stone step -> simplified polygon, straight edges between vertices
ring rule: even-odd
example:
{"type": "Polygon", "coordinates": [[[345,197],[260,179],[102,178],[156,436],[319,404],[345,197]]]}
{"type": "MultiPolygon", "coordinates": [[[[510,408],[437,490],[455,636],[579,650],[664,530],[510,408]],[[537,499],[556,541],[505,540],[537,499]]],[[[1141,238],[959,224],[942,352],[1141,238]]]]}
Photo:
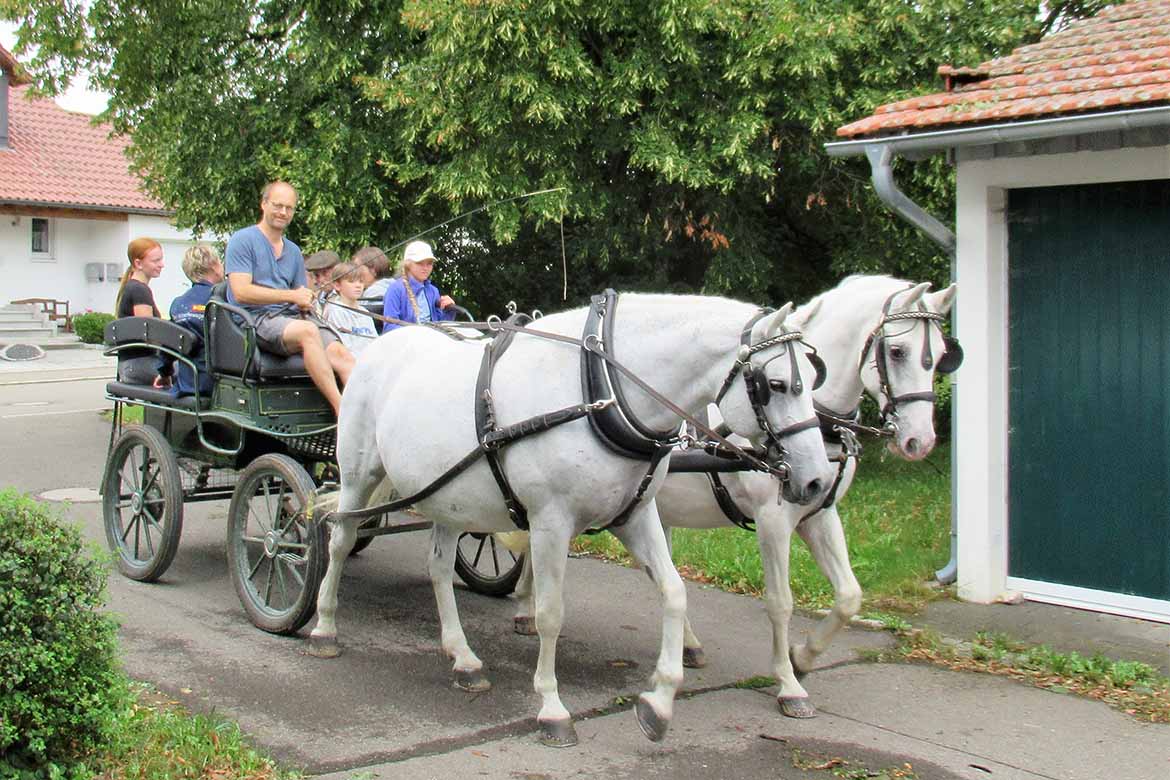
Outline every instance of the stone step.
{"type": "Polygon", "coordinates": [[[48,315],[38,311],[4,309],[0,309],[0,322],[23,321],[44,321],[48,319],[48,315]]]}
{"type": "Polygon", "coordinates": [[[21,342],[34,343],[39,340],[52,338],[56,335],[55,328],[29,323],[0,323],[0,342],[5,343],[21,342]]]}
{"type": "Polygon", "coordinates": [[[8,321],[0,322],[0,330],[12,332],[23,331],[35,331],[46,330],[53,331],[54,327],[50,324],[40,321],[22,320],[24,321],[8,321]]]}
{"type": "Polygon", "coordinates": [[[0,347],[12,344],[29,344],[37,346],[45,350],[84,348],[89,347],[73,334],[56,335],[47,337],[39,336],[35,338],[23,337],[15,338],[5,337],[0,330],[0,347]]]}

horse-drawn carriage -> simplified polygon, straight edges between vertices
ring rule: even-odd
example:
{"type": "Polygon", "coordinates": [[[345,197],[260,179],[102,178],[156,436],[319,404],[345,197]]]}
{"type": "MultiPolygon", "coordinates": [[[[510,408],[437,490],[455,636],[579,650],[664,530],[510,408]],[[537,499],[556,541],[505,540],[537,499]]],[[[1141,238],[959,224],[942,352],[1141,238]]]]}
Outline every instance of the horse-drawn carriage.
{"type": "MultiPolygon", "coordinates": [[[[430,327],[376,340],[356,366],[343,396],[340,429],[296,359],[257,351],[249,314],[213,297],[204,325],[208,368],[217,381],[210,396],[179,399],[149,388],[110,383],[115,416],[103,489],[107,534],[124,574],[144,581],[160,577],[176,551],[184,502],[231,497],[227,552],[236,589],[254,624],[271,632],[294,633],[317,611],[309,652],[327,657],[337,653],[337,589],[345,559],[373,536],[432,527],[430,571],[440,617],[443,649],[452,659],[456,687],[483,691],[490,683],[462,631],[451,586],[453,568],[473,589],[499,594],[514,588],[524,560],[498,545],[494,534],[531,526],[532,601],[523,605],[542,642],[534,683],[543,703],[537,718],[543,743],[562,746],[577,742],[569,712],[560,701],[554,669],[556,640],[562,626],[564,562],[571,537],[593,527],[610,529],[649,571],[663,601],[663,633],[651,690],[637,697],[637,722],[652,740],[666,735],[685,657],[700,658],[701,650],[686,621],[682,582],[673,566],[657,503],[668,467],[694,459],[675,456],[681,419],[696,427],[711,459],[683,471],[725,472],[729,453],[756,478],[731,491],[756,522],[766,563],[778,701],[784,714],[804,718],[816,713],[795,673],[805,671],[861,603],[834,502],[852,478],[855,451],[836,439],[836,467],[829,463],[823,433],[855,427],[862,392],[878,400],[890,446],[907,458],[923,458],[933,446],[933,375],[957,368],[962,350],[940,329],[955,288],[927,295],[928,285],[865,277],[847,281],[794,313],[791,304],[774,313],[728,299],[650,295],[624,297],[619,325],[617,295],[596,296],[591,306],[544,318],[537,329],[516,321],[477,324],[478,336],[445,338],[430,327]],[[787,545],[794,531],[801,534],[834,584],[836,607],[804,644],[789,647],[787,625],[792,606],[787,584],[787,545]],[[712,403],[745,450],[697,419],[712,403]],[[338,481],[328,534],[313,492],[338,481]],[[123,426],[123,409],[130,404],[144,407],[144,426],[123,426]],[[376,496],[387,483],[406,497],[379,506],[376,496]],[[442,368],[446,380],[437,386],[425,371],[402,371],[401,366],[442,368]],[[803,340],[814,328],[826,359],[803,340]],[[427,518],[399,511],[416,501],[427,518]],[[234,476],[234,484],[218,482],[223,471],[234,476]],[[409,443],[426,441],[421,456],[409,443]]],[[[131,318],[110,324],[106,339],[114,350],[149,347],[192,366],[195,339],[161,320],[131,318]]],[[[720,492],[689,492],[679,478],[679,503],[731,516],[720,492]]]]}
{"type": "MultiPolygon", "coordinates": [[[[214,380],[211,393],[181,396],[149,386],[114,381],[107,384],[107,396],[114,404],[108,456],[101,486],[105,532],[121,573],[145,583],[159,579],[170,566],[179,544],[185,504],[228,499],[227,550],[230,573],[244,609],[257,628],[280,634],[296,633],[312,616],[328,553],[328,527],[311,516],[311,498],[337,484],[337,469],[334,457],[337,424],[331,408],[309,379],[299,355],[284,357],[257,349],[252,314],[227,302],[221,284],[206,307],[203,339],[179,325],[157,318],[131,317],[109,323],[104,338],[111,354],[148,351],[185,365],[196,378],[209,371],[214,380]],[[142,424],[126,424],[126,411],[130,406],[142,409],[142,424]]],[[[520,573],[522,560],[487,534],[466,534],[459,542],[456,569],[469,588],[492,596],[510,593],[520,573]]],[[[420,516],[404,512],[374,515],[360,525],[355,552],[365,548],[376,536],[429,528],[431,524],[420,516]]]]}

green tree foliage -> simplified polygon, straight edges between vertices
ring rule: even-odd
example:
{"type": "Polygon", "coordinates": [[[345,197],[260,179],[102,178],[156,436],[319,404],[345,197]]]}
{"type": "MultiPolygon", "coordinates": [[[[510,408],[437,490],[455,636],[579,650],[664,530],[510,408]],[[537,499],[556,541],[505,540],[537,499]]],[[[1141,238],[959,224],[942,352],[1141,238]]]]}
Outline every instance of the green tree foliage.
{"type": "Polygon", "coordinates": [[[116,626],[110,617],[98,612],[104,602],[105,570],[85,554],[78,529],[64,525],[43,505],[8,489],[0,492],[0,670],[0,777],[60,777],[83,773],[78,759],[116,737],[119,718],[128,708],[128,691],[116,661],[116,626]]]}
{"type": "MultiPolygon", "coordinates": [[[[830,160],[821,148],[837,128],[892,100],[941,88],[935,69],[943,63],[977,64],[1109,4],[1108,0],[931,0],[453,0],[0,0],[0,15],[25,20],[21,41],[39,46],[30,66],[42,89],[57,90],[81,67],[114,96],[107,115],[119,132],[133,132],[132,157],[153,193],[176,210],[180,224],[226,232],[256,219],[257,189],[266,178],[287,177],[302,191],[302,205],[291,234],[309,249],[394,243],[463,211],[533,190],[563,188],[555,193],[499,205],[434,235],[439,251],[460,260],[436,271],[438,280],[481,311],[498,311],[504,300],[555,308],[562,297],[562,262],[567,266],[569,302],[608,284],[627,289],[707,290],[776,303],[813,294],[844,273],[882,271],[943,282],[948,263],[927,240],[889,214],[873,197],[864,160],[830,160]]],[[[943,159],[898,166],[905,189],[946,222],[953,212],[952,176],[943,159]]]]}

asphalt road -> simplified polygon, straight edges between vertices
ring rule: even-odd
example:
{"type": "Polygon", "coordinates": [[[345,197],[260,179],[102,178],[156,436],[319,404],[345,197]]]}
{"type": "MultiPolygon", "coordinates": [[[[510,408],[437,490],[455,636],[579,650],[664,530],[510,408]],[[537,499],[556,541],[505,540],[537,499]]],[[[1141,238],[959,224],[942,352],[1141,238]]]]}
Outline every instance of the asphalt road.
{"type": "MultiPolygon", "coordinates": [[[[512,602],[459,590],[457,597],[467,633],[495,687],[473,696],[452,688],[448,661],[439,653],[437,617],[425,569],[426,531],[380,538],[345,567],[338,617],[343,656],[328,661],[306,655],[304,638],[267,635],[249,624],[228,575],[225,551],[226,502],[188,505],[178,554],[163,580],[148,585],[110,575],[110,608],[122,620],[121,644],[125,669],[197,711],[213,711],[237,721],[255,743],[287,765],[329,775],[329,780],[416,777],[556,778],[583,777],[797,778],[826,776],[810,768],[836,758],[875,770],[912,764],[919,778],[1098,778],[1106,765],[1117,778],[1165,777],[1165,754],[1123,747],[1163,738],[1092,702],[1064,699],[1054,714],[1055,696],[998,679],[857,662],[856,649],[888,644],[881,633],[848,628],[805,683],[822,712],[814,721],[782,719],[770,691],[740,690],[736,682],[767,673],[770,642],[761,601],[688,585],[689,611],[712,662],[705,670],[688,670],[671,733],[658,745],[644,739],[627,704],[646,685],[657,654],[661,609],[641,573],[588,559],[569,562],[565,630],[557,648],[561,696],[575,716],[582,744],[561,752],[536,744],[534,718],[540,702],[532,687],[537,641],[511,633],[512,602]],[[1069,740],[1075,731],[1092,739],[1069,740]]],[[[0,448],[5,484],[36,495],[65,488],[97,490],[109,439],[109,423],[101,417],[103,381],[85,380],[26,384],[0,373],[0,448]]],[[[104,546],[100,503],[61,505],[94,541],[104,546]]],[[[794,636],[808,629],[810,620],[796,618],[794,636]]]]}

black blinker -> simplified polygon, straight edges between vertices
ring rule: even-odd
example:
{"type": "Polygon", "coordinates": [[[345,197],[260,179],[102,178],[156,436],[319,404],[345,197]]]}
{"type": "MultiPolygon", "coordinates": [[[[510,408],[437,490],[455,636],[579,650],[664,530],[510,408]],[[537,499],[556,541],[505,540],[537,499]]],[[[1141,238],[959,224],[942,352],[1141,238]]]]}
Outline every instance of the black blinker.
{"type": "Polygon", "coordinates": [[[944,336],[945,351],[938,361],[936,371],[941,374],[950,374],[959,368],[963,360],[964,355],[963,350],[959,342],[956,338],[949,336],[944,336]]]}
{"type": "Polygon", "coordinates": [[[750,375],[751,384],[754,385],[754,391],[756,402],[761,406],[767,406],[771,398],[771,390],[767,376],[763,367],[758,367],[753,369],[750,375]]]}
{"type": "Polygon", "coordinates": [[[815,371],[815,376],[812,388],[814,391],[820,388],[823,384],[827,377],[827,367],[823,360],[815,352],[811,352],[807,356],[815,371]]]}

